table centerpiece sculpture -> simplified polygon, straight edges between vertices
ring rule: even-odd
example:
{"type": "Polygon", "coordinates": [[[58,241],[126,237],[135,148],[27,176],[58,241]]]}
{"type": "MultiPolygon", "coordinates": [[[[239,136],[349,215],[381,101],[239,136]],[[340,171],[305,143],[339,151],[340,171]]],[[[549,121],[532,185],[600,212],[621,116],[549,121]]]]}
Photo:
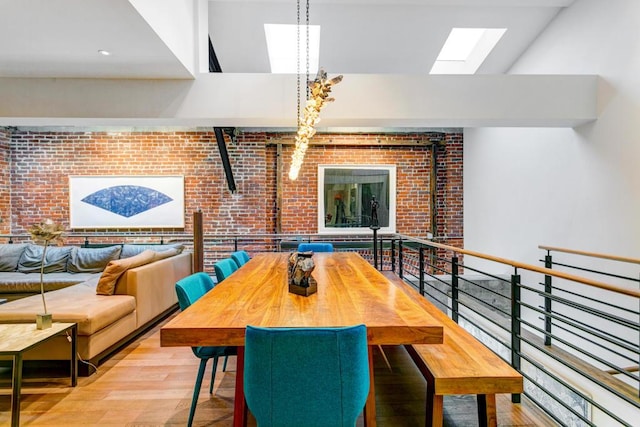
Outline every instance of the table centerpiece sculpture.
{"type": "Polygon", "coordinates": [[[312,257],[313,253],[311,250],[307,252],[292,252],[288,259],[288,280],[289,292],[292,293],[304,296],[308,296],[317,292],[317,282],[311,275],[311,274],[315,267],[312,257]]]}

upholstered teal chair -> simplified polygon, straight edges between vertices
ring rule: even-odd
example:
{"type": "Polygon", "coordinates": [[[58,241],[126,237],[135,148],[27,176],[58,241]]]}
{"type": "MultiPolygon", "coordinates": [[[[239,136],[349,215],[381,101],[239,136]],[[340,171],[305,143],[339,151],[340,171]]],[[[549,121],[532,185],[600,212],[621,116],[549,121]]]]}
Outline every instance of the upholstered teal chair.
{"type": "MultiPolygon", "coordinates": [[[[219,356],[225,356],[224,369],[226,369],[227,360],[229,355],[237,354],[237,347],[222,347],[212,346],[210,347],[192,347],[193,354],[200,359],[200,363],[197,376],[192,399],[188,422],[188,427],[192,424],[206,366],[207,362],[213,358],[213,363],[211,381],[209,392],[212,394],[219,356]]],[[[183,311],[214,287],[214,283],[210,276],[203,272],[199,272],[186,277],[178,281],[175,286],[180,309],[183,311]]]]}
{"type": "Polygon", "coordinates": [[[219,283],[221,282],[232,274],[239,268],[235,261],[230,258],[226,258],[216,262],[214,265],[215,275],[216,273],[217,282],[219,283]]]}
{"type": "Polygon", "coordinates": [[[236,263],[239,269],[239,267],[240,267],[250,260],[250,256],[249,256],[248,252],[247,252],[243,250],[242,250],[231,253],[231,257],[236,263]]]}
{"type": "Polygon", "coordinates": [[[304,252],[308,251],[319,252],[333,252],[334,250],[332,243],[320,242],[314,242],[312,243],[300,243],[298,246],[298,252],[304,252]]]}
{"type": "Polygon", "coordinates": [[[369,371],[366,326],[359,325],[345,328],[262,328],[247,326],[245,342],[244,385],[245,396],[248,407],[257,420],[258,427],[278,426],[282,427],[345,426],[353,427],[365,404],[369,390],[369,371]]]}

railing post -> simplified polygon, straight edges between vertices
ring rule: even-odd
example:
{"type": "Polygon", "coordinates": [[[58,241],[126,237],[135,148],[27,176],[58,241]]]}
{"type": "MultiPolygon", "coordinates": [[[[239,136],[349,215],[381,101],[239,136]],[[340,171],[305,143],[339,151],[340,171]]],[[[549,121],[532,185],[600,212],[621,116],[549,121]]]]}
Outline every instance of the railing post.
{"type": "Polygon", "coordinates": [[[396,273],[395,258],[395,253],[396,249],[395,244],[395,239],[392,239],[391,242],[391,255],[390,253],[391,260],[390,258],[392,272],[396,273]]]}
{"type": "MultiPolygon", "coordinates": [[[[511,354],[511,363],[513,368],[519,372],[521,372],[521,360],[520,356],[521,346],[521,324],[520,320],[521,312],[521,300],[520,275],[517,274],[517,268],[511,278],[511,354]]],[[[520,403],[520,394],[512,394],[512,403],[520,403]]]]}
{"type": "Polygon", "coordinates": [[[431,268],[431,272],[434,276],[435,275],[437,274],[436,263],[437,258],[436,255],[436,249],[435,247],[431,247],[429,253],[429,263],[431,268]]]}
{"type": "MultiPolygon", "coordinates": [[[[548,275],[545,275],[545,294],[544,303],[545,311],[548,315],[545,316],[545,329],[546,333],[544,341],[545,345],[549,346],[552,342],[551,338],[552,328],[552,320],[550,315],[552,311],[552,301],[549,296],[552,292],[552,276],[548,275]]],[[[551,269],[553,265],[552,261],[552,257],[549,251],[545,257],[545,267],[551,269]]]]}
{"type": "Polygon", "coordinates": [[[402,239],[401,237],[398,241],[398,274],[400,278],[403,278],[403,256],[402,239]]]}
{"type": "Polygon", "coordinates": [[[419,249],[419,291],[421,295],[424,295],[424,267],[425,269],[424,260],[424,247],[421,245],[419,249]]]}
{"type": "Polygon", "coordinates": [[[384,266],[383,257],[383,249],[384,239],[382,236],[380,237],[379,250],[380,269],[382,272],[384,269],[383,264],[384,266]]]}
{"type": "Polygon", "coordinates": [[[377,243],[377,229],[379,228],[373,227],[372,226],[373,236],[373,252],[374,268],[378,270],[378,262],[377,243]]]}
{"type": "Polygon", "coordinates": [[[234,236],[234,251],[238,251],[238,237],[236,236],[234,236]]]}
{"type": "Polygon", "coordinates": [[[458,314],[459,308],[458,300],[459,298],[458,285],[459,287],[458,274],[458,259],[455,255],[452,259],[451,277],[452,295],[452,320],[458,323],[459,318],[458,314]]]}

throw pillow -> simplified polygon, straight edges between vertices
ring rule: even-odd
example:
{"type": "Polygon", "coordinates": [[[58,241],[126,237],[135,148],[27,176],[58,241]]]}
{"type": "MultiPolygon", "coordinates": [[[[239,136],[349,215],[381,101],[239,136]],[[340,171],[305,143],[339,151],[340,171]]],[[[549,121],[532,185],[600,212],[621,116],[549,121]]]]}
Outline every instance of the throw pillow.
{"type": "Polygon", "coordinates": [[[16,271],[20,258],[23,252],[28,244],[0,244],[0,272],[9,272],[16,271]]]}
{"type": "Polygon", "coordinates": [[[106,267],[109,261],[116,260],[119,258],[121,250],[121,245],[96,248],[88,248],[74,247],[71,252],[67,266],[67,271],[73,273],[95,273],[102,272],[106,267]]]}
{"type": "Polygon", "coordinates": [[[120,276],[129,269],[153,262],[155,255],[154,251],[146,250],[135,256],[117,260],[113,260],[108,263],[99,280],[97,285],[96,292],[99,295],[113,295],[115,292],[116,283],[120,276]]]}
{"type": "Polygon", "coordinates": [[[163,251],[170,249],[177,249],[181,252],[184,247],[182,244],[124,244],[122,250],[120,257],[122,259],[134,256],[146,250],[150,250],[158,252],[163,251]]]}
{"type": "MultiPolygon", "coordinates": [[[[46,252],[44,266],[44,273],[65,272],[68,258],[73,247],[67,246],[58,247],[56,246],[48,246],[46,252]]],[[[41,269],[42,257],[44,246],[29,244],[22,253],[18,265],[18,271],[24,273],[39,273],[41,269]]]]}
{"type": "Polygon", "coordinates": [[[154,251],[155,253],[154,258],[154,262],[163,259],[171,257],[180,254],[182,251],[182,249],[175,248],[171,248],[171,249],[160,251],[154,251]]]}

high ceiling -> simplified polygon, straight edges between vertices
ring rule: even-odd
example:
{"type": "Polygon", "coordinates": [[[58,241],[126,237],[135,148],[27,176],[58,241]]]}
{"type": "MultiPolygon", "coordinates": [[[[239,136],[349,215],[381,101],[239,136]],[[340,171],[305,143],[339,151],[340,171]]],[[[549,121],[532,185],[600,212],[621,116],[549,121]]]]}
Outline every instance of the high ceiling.
{"type": "MultiPolygon", "coordinates": [[[[557,14],[575,0],[311,0],[310,22],[321,26],[320,64],[330,73],[364,73],[427,74],[452,27],[508,28],[506,34],[478,71],[483,74],[504,73],[557,14]]],[[[136,7],[137,0],[0,0],[0,77],[70,77],[83,78],[192,79],[194,75],[141,15],[136,7]],[[108,58],[97,53],[101,49],[112,51],[108,58]]],[[[269,73],[269,67],[263,27],[264,23],[294,24],[296,20],[296,2],[292,0],[211,0],[209,4],[209,33],[223,71],[227,73],[269,73]]],[[[157,0],[157,8],[170,7],[171,0],[157,0]]]]}

